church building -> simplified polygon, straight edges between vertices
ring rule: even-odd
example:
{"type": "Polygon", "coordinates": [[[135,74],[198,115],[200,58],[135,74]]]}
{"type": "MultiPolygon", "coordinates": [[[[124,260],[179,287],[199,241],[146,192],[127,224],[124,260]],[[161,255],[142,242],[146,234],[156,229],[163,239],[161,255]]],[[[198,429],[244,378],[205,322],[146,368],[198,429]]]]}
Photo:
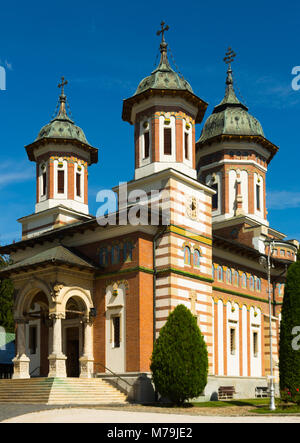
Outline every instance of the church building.
{"type": "Polygon", "coordinates": [[[172,310],[179,304],[184,304],[196,318],[207,345],[209,360],[209,378],[204,394],[209,399],[223,386],[233,386],[238,398],[254,398],[258,388],[267,386],[270,373],[270,318],[267,270],[262,264],[261,257],[267,258],[272,247],[271,292],[271,308],[273,369],[278,381],[278,347],[280,316],[287,267],[295,260],[299,244],[269,225],[266,201],[266,183],[268,166],[278,150],[277,146],[267,139],[259,122],[236,96],[231,65],[235,55],[230,49],[225,59],[228,66],[224,97],[204,123],[200,139],[196,140],[195,127],[203,122],[208,104],[195,94],[190,84],[172,68],[169,62],[164,23],[162,23],[159,65],[151,74],[140,82],[134,95],[123,101],[122,120],[134,126],[133,150],[127,153],[135,156],[134,178],[126,185],[129,196],[147,195],[148,200],[129,199],[114,215],[116,223],[103,223],[88,211],[88,177],[98,160],[98,150],[89,144],[82,129],[76,125],[67,112],[64,77],[60,85],[59,110],[54,119],[40,130],[36,139],[26,147],[29,161],[36,163],[36,201],[34,213],[21,218],[22,240],[0,248],[0,254],[8,254],[13,262],[0,275],[10,277],[15,287],[14,314],[17,335],[13,379],[46,378],[71,378],[90,379],[96,376],[114,383],[120,376],[123,381],[122,389],[135,401],[153,401],[154,393],[151,383],[150,360],[154,343],[172,310]],[[134,210],[136,218],[147,210],[147,223],[124,223],[134,210]]]}

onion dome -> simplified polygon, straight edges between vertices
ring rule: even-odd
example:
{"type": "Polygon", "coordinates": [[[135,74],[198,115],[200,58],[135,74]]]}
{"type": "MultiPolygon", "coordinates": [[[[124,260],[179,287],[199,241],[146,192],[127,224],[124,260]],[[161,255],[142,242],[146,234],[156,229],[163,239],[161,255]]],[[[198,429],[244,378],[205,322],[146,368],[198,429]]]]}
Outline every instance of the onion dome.
{"type": "Polygon", "coordinates": [[[264,137],[264,133],[260,122],[250,114],[248,112],[248,108],[237,99],[233,85],[232,70],[230,64],[227,73],[225,97],[220,104],[215,107],[211,116],[209,117],[204,125],[201,136],[198,142],[202,144],[207,141],[215,137],[223,135],[254,136],[264,137]]]}
{"type": "Polygon", "coordinates": [[[57,115],[46,125],[40,130],[38,136],[33,143],[25,147],[30,161],[36,161],[40,146],[47,145],[45,144],[51,145],[55,144],[58,145],[58,150],[60,150],[62,146],[70,144],[76,145],[80,149],[88,153],[89,157],[88,164],[97,163],[98,161],[98,149],[89,144],[82,129],[74,124],[74,121],[68,116],[66,108],[67,99],[64,90],[64,86],[68,83],[62,76],[62,82],[57,86],[62,89],[59,98],[59,109],[57,115]]]}
{"type": "Polygon", "coordinates": [[[194,93],[189,83],[182,77],[172,69],[169,63],[167,55],[167,48],[168,46],[163,37],[160,46],[161,57],[160,62],[157,68],[147,77],[141,81],[134,95],[136,95],[145,91],[149,89],[158,89],[187,90],[192,93],[194,93]]]}
{"type": "Polygon", "coordinates": [[[132,111],[136,103],[138,103],[144,99],[148,99],[154,95],[165,96],[181,96],[197,108],[196,123],[201,123],[203,117],[208,105],[202,100],[194,94],[191,86],[183,77],[172,69],[169,62],[167,54],[168,45],[164,38],[164,33],[170,28],[162,22],[161,25],[161,30],[157,32],[157,35],[162,34],[162,40],[160,44],[160,49],[161,57],[158,67],[148,76],[140,82],[136,91],[133,96],[125,100],[124,99],[122,118],[132,124],[133,124],[134,118],[132,111]]]}
{"type": "Polygon", "coordinates": [[[55,118],[41,129],[35,141],[45,138],[57,138],[77,140],[84,143],[88,143],[84,133],[82,129],[74,124],[74,123],[71,119],[67,114],[66,107],[66,96],[64,93],[64,85],[67,84],[62,77],[62,84],[60,85],[62,88],[61,94],[59,98],[60,105],[58,113],[55,118]]]}

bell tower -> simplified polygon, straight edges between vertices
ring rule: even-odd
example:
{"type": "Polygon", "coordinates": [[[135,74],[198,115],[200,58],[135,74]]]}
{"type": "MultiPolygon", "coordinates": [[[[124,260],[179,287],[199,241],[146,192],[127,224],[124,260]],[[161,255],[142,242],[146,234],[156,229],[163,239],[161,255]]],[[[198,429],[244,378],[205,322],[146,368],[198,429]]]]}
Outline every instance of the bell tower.
{"type": "Polygon", "coordinates": [[[147,77],[141,81],[134,95],[124,101],[122,119],[134,125],[135,129],[135,179],[139,179],[166,169],[172,168],[196,180],[195,137],[195,124],[201,122],[207,107],[206,103],[194,94],[190,84],[180,75],[171,68],[167,54],[168,45],[165,40],[165,32],[170,28],[162,21],[161,30],[156,33],[161,36],[160,51],[161,55],[158,67],[147,77]]]}
{"type": "Polygon", "coordinates": [[[279,148],[266,139],[261,125],[257,119],[250,115],[246,106],[239,101],[235,93],[233,83],[233,73],[231,65],[236,55],[230,47],[224,60],[228,64],[225,96],[221,103],[215,107],[212,114],[207,120],[204,125],[201,136],[196,145],[198,178],[202,182],[213,188],[216,192],[212,200],[212,207],[213,223],[216,224],[231,220],[234,224],[236,219],[246,217],[257,223],[268,227],[266,203],[266,175],[268,166],[279,148]]]}
{"type": "Polygon", "coordinates": [[[35,214],[19,219],[23,227],[23,239],[40,234],[46,231],[71,223],[90,218],[88,206],[88,167],[98,161],[98,150],[89,144],[82,129],[75,125],[67,111],[67,100],[64,89],[68,83],[62,76],[62,81],[58,86],[61,90],[58,107],[58,113],[48,124],[41,129],[35,141],[29,145],[25,147],[29,160],[36,163],[36,197],[35,214]]]}

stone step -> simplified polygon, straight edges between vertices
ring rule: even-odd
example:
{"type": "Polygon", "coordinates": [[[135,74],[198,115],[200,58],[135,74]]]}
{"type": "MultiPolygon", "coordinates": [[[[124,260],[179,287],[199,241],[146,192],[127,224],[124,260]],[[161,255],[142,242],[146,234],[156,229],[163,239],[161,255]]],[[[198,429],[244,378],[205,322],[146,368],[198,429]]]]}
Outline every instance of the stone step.
{"type": "Polygon", "coordinates": [[[0,380],[0,403],[53,404],[126,404],[126,395],[105,381],[99,378],[95,379],[55,378],[51,379],[45,378],[36,378],[23,380],[19,379],[14,380],[0,380]]]}

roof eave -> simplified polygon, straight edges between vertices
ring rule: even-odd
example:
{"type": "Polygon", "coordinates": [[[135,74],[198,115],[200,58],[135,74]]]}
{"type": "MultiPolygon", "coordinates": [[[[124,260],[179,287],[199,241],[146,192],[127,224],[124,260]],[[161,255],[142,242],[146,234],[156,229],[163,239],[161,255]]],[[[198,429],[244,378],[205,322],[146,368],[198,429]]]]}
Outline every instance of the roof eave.
{"type": "Polygon", "coordinates": [[[249,142],[258,143],[260,144],[269,151],[271,155],[267,161],[267,163],[271,163],[270,162],[279,150],[279,147],[275,145],[268,140],[264,137],[260,135],[249,135],[227,134],[221,134],[216,136],[215,136],[205,140],[196,142],[196,148],[202,149],[201,148],[206,145],[210,145],[216,142],[232,140],[236,141],[240,141],[244,140],[249,142]]]}
{"type": "Polygon", "coordinates": [[[181,95],[186,99],[191,102],[196,106],[198,110],[196,118],[196,123],[201,123],[205,114],[208,104],[191,92],[187,90],[167,89],[157,89],[151,88],[131,97],[123,101],[122,119],[133,125],[132,116],[132,109],[134,105],[142,100],[147,99],[155,95],[165,96],[166,95],[181,95]]]}
{"type": "Polygon", "coordinates": [[[34,152],[39,146],[44,145],[48,143],[61,144],[61,143],[65,144],[69,143],[74,144],[90,154],[90,164],[94,164],[98,162],[98,148],[93,147],[86,143],[80,141],[76,139],[66,138],[52,138],[44,137],[26,146],[25,147],[29,160],[34,162],[36,161],[35,157],[34,152]]]}

